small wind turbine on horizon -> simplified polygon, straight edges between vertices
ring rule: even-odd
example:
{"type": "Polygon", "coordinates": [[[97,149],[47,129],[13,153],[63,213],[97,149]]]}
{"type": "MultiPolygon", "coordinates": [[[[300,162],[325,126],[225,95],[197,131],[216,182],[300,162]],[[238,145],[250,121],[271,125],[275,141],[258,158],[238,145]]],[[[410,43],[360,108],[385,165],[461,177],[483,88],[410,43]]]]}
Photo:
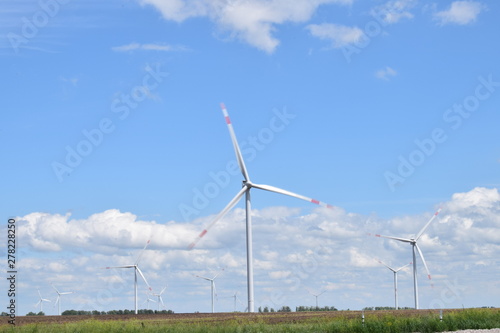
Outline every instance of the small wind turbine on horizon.
{"type": "Polygon", "coordinates": [[[412,246],[413,264],[413,271],[414,289],[415,309],[419,309],[418,292],[417,275],[416,256],[416,252],[418,252],[421,259],[426,270],[429,280],[431,280],[431,276],[423,255],[423,254],[418,245],[417,242],[423,234],[427,228],[440,212],[442,208],[439,208],[432,217],[424,226],[414,238],[403,238],[390,236],[386,236],[377,234],[375,236],[399,241],[401,242],[408,243],[412,246]]]}
{"type": "Polygon", "coordinates": [[[39,296],[39,300],[35,305],[36,308],[39,304],[40,306],[40,312],[43,312],[43,302],[50,302],[52,301],[48,299],[44,299],[41,294],[39,289],[37,287],[37,289],[39,296]]]}
{"type": "Polygon", "coordinates": [[[163,292],[167,289],[167,286],[166,286],[158,293],[151,293],[152,296],[156,296],[158,299],[157,303],[158,305],[158,311],[160,311],[160,303],[162,307],[163,306],[164,309],[166,309],[166,307],[163,301],[162,296],[163,292]]]}
{"type": "Polygon", "coordinates": [[[401,267],[397,269],[395,269],[389,266],[383,262],[379,260],[377,260],[378,262],[386,267],[393,272],[394,276],[394,285],[395,303],[395,309],[398,310],[398,306],[397,283],[397,273],[401,270],[412,264],[412,262],[401,267]]]}
{"type": "Polygon", "coordinates": [[[54,308],[57,304],[58,308],[58,315],[61,315],[61,295],[73,294],[72,293],[74,292],[59,292],[57,288],[53,285],[52,286],[56,292],[58,296],[57,297],[54,306],[54,308]]]}
{"type": "Polygon", "coordinates": [[[137,259],[134,264],[130,265],[119,266],[105,267],[105,269],[120,268],[134,268],[134,286],[135,308],[135,314],[138,314],[138,289],[137,272],[141,276],[143,280],[146,284],[150,292],[153,289],[151,288],[142,272],[139,268],[138,265],[141,258],[143,254],[150,242],[150,240],[148,240],[145,246],[139,254],[137,259]]]}
{"type": "Polygon", "coordinates": [[[233,312],[236,312],[237,303],[238,301],[241,305],[245,306],[240,300],[238,296],[237,297],[238,292],[235,292],[234,295],[225,297],[226,298],[233,298],[234,300],[234,308],[233,312]]]}
{"type": "Polygon", "coordinates": [[[327,291],[325,290],[323,291],[318,294],[316,294],[312,293],[309,289],[308,291],[311,295],[315,297],[316,301],[316,309],[320,308],[318,306],[318,297],[327,291]]]}
{"type": "Polygon", "coordinates": [[[156,301],[155,300],[150,298],[150,295],[153,296],[151,292],[151,295],[150,292],[146,291],[146,294],[147,298],[142,304],[148,303],[147,304],[147,310],[151,310],[150,309],[149,303],[152,302],[156,303],[156,301]]]}
{"type": "Polygon", "coordinates": [[[225,105],[221,102],[221,107],[229,132],[240,170],[243,176],[243,187],[218,215],[214,219],[197,237],[187,248],[192,249],[206,234],[211,227],[225,216],[227,212],[233,208],[245,194],[246,210],[246,240],[247,262],[247,282],[248,304],[248,312],[255,312],[254,307],[254,293],[253,270],[252,228],[251,215],[251,202],[250,189],[255,188],[293,197],[329,208],[333,208],[333,206],[308,197],[291,192],[272,186],[252,183],[249,177],[235,133],[225,105]]]}
{"type": "Polygon", "coordinates": [[[216,274],[215,275],[213,278],[209,278],[197,275],[196,276],[196,277],[210,281],[211,285],[211,299],[212,309],[212,313],[214,313],[214,299],[216,295],[215,281],[216,277],[220,274],[220,272],[216,274]]]}

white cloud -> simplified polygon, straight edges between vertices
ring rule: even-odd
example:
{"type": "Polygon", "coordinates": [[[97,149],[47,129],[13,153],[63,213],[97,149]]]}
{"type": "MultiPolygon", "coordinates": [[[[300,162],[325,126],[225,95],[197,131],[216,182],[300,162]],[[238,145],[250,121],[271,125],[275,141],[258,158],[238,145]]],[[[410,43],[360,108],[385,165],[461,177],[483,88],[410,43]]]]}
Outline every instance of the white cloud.
{"type": "Polygon", "coordinates": [[[375,74],[376,77],[383,80],[388,80],[392,77],[396,76],[397,74],[397,72],[395,70],[388,66],[387,66],[383,69],[378,70],[375,74]]]}
{"type": "Polygon", "coordinates": [[[486,9],[484,5],[479,2],[473,1],[454,1],[447,10],[442,11],[434,13],[434,18],[439,21],[440,25],[452,24],[465,25],[476,21],[477,17],[482,11],[486,9]]]}
{"type": "Polygon", "coordinates": [[[360,28],[356,27],[351,27],[340,25],[328,23],[321,24],[312,24],[306,27],[313,36],[324,40],[328,40],[332,42],[332,46],[336,48],[340,48],[350,44],[353,44],[359,42],[363,36],[363,32],[360,28]]]}
{"type": "Polygon", "coordinates": [[[392,0],[394,1],[389,1],[382,5],[376,7],[371,10],[371,15],[375,17],[380,19],[387,24],[393,24],[398,22],[403,19],[411,19],[415,16],[409,10],[416,6],[417,0],[392,0]]]}
{"type": "Polygon", "coordinates": [[[280,41],[272,35],[276,29],[277,25],[289,22],[299,23],[308,21],[320,5],[333,3],[342,4],[351,4],[353,0],[299,0],[295,1],[277,0],[196,0],[189,1],[179,0],[166,1],[157,0],[139,0],[142,5],[152,5],[160,11],[165,19],[180,22],[192,17],[206,17],[215,23],[220,30],[229,32],[232,39],[236,38],[268,53],[273,53],[280,41]]]}
{"type": "Polygon", "coordinates": [[[174,46],[162,44],[151,44],[153,43],[148,44],[130,43],[131,44],[121,45],[123,46],[112,47],[112,50],[116,52],[126,52],[138,50],[153,51],[162,51],[166,52],[173,51],[181,51],[186,49],[185,47],[179,46],[174,46]]]}
{"type": "MultiPolygon", "coordinates": [[[[133,303],[132,270],[104,270],[100,267],[133,263],[147,240],[151,238],[151,244],[141,257],[140,267],[155,291],[169,285],[164,298],[170,308],[177,312],[207,311],[209,307],[209,290],[206,284],[196,281],[195,275],[211,275],[217,267],[226,268],[217,278],[217,288],[220,299],[217,310],[233,311],[233,302],[223,303],[223,296],[229,296],[238,291],[244,300],[246,284],[246,263],[244,209],[233,210],[210,230],[193,251],[187,251],[186,246],[212,220],[210,216],[189,223],[145,221],[132,214],[112,209],[76,220],[69,215],[32,213],[18,219],[18,237],[23,250],[19,265],[24,269],[20,295],[26,298],[20,304],[37,303],[37,285],[44,295],[52,293],[50,283],[56,283],[59,289],[76,291],[78,296],[65,298],[67,308],[105,310],[123,308],[125,302],[130,309],[133,303]],[[206,309],[202,301],[205,296],[207,301],[206,309]]],[[[371,218],[339,209],[331,210],[320,208],[304,214],[295,208],[269,207],[262,210],[255,210],[253,228],[256,307],[267,304],[275,309],[285,305],[306,305],[307,289],[337,291],[334,305],[340,309],[389,304],[392,279],[387,269],[376,262],[375,257],[396,268],[411,261],[411,247],[396,241],[366,236],[367,232],[406,237],[413,237],[432,216],[433,211],[389,219],[371,218]],[[278,302],[272,295],[281,295],[278,302]]],[[[468,192],[454,194],[448,202],[443,203],[441,213],[420,239],[420,246],[434,279],[435,288],[431,290],[425,282],[425,271],[419,262],[421,304],[427,308],[455,279],[467,288],[467,293],[458,291],[454,303],[445,303],[447,307],[491,304],[474,304],[469,295],[477,293],[482,296],[481,286],[488,285],[488,297],[493,300],[500,297],[498,286],[491,283],[500,273],[497,263],[500,251],[500,195],[497,189],[475,188],[468,192]]],[[[411,274],[408,270],[400,275],[400,301],[402,306],[412,306],[411,274]]]]}

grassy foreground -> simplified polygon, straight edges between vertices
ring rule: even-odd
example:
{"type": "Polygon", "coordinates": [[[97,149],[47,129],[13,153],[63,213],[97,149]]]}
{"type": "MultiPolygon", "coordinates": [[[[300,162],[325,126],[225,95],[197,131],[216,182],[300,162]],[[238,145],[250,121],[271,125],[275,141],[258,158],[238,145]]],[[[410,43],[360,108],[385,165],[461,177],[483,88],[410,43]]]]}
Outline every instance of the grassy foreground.
{"type": "Polygon", "coordinates": [[[278,314],[270,316],[249,316],[243,314],[222,320],[212,317],[194,318],[175,320],[141,319],[101,321],[98,317],[81,321],[66,323],[39,323],[13,327],[4,325],[0,326],[0,332],[76,332],[80,333],[103,332],[176,332],[185,333],[252,332],[347,332],[434,332],[451,331],[463,329],[481,329],[500,328],[500,309],[468,309],[464,310],[446,310],[441,321],[438,314],[430,313],[419,315],[405,315],[405,311],[394,313],[384,314],[382,310],[375,313],[365,312],[364,325],[360,316],[344,316],[340,313],[337,317],[315,316],[295,318],[293,314],[285,317],[278,314]]]}

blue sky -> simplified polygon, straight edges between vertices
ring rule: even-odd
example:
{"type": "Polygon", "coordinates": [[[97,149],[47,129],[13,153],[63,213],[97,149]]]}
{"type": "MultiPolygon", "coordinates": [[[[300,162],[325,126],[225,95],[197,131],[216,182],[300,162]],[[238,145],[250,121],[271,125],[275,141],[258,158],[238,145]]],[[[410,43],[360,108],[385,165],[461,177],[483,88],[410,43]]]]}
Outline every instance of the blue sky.
{"type": "MultiPolygon", "coordinates": [[[[256,260],[267,263],[256,270],[256,305],[280,305],[265,300],[294,269],[292,252],[311,253],[311,244],[294,241],[301,226],[312,232],[308,239],[347,251],[333,267],[322,263],[319,281],[305,281],[311,288],[350,291],[328,303],[346,309],[374,305],[391,305],[391,296],[367,292],[366,275],[391,278],[358,257],[372,252],[397,266],[408,262],[409,252],[388,241],[365,241],[365,232],[416,233],[440,205],[442,222],[429,228],[428,248],[423,248],[431,270],[436,272],[435,288],[445,288],[459,270],[440,254],[455,248],[450,241],[467,242],[458,261],[474,272],[474,282],[463,276],[464,292],[446,307],[498,305],[499,287],[491,278],[498,275],[498,195],[500,158],[499,137],[500,84],[498,3],[482,1],[382,1],[326,0],[293,2],[241,0],[195,1],[27,1],[3,2],[0,10],[2,119],[1,216],[19,218],[20,258],[25,270],[21,288],[21,313],[31,311],[36,300],[36,285],[50,293],[50,282],[78,290],[89,273],[96,274],[104,290],[112,275],[97,268],[132,259],[153,234],[167,237],[153,240],[145,272],[160,290],[166,279],[178,292],[169,294],[169,307],[178,312],[208,311],[208,287],[191,277],[227,265],[219,290],[244,295],[244,263],[243,234],[242,203],[212,230],[193,252],[184,253],[184,248],[236,194],[241,185],[242,175],[231,172],[234,154],[219,103],[226,103],[253,182],[273,185],[333,204],[340,213],[331,215],[299,200],[256,190],[252,192],[256,217],[256,246],[256,260]],[[326,222],[347,230],[343,239],[315,234],[315,228],[326,222]],[[475,282],[492,283],[490,293],[479,297],[474,288],[475,282]],[[481,232],[461,233],[459,227],[493,231],[490,239],[480,238],[481,232]],[[279,233],[276,249],[267,249],[269,232],[279,233]],[[91,226],[95,233],[91,238],[81,226],[91,226]],[[93,225],[95,217],[101,219],[102,231],[93,225]],[[276,229],[265,229],[270,220],[276,229]],[[207,305],[196,300],[207,296],[207,305]],[[279,228],[282,223],[298,229],[279,228]]],[[[85,306],[96,292],[80,290],[68,303],[75,308],[85,306]]],[[[288,305],[299,304],[304,295],[293,290],[287,298],[288,305]]],[[[114,295],[102,308],[117,308],[123,295],[114,295]]],[[[399,301],[412,305],[410,292],[399,301]]],[[[221,300],[220,311],[232,309],[221,300]]]]}

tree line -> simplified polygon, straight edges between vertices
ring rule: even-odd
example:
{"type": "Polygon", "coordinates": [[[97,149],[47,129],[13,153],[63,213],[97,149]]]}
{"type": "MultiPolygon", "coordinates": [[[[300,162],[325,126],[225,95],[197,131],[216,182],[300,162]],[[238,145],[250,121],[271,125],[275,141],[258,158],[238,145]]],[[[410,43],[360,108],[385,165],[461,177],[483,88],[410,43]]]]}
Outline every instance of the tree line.
{"type": "MultiPolygon", "coordinates": [[[[333,306],[315,307],[317,306],[298,306],[295,308],[295,312],[317,311],[338,311],[336,310],[338,309],[333,306]]],[[[292,312],[291,308],[288,306],[282,306],[280,309],[276,310],[272,308],[266,307],[262,308],[262,307],[257,308],[259,313],[278,312],[292,312]]]]}
{"type": "MultiPolygon", "coordinates": [[[[101,311],[95,310],[91,311],[79,310],[67,310],[61,313],[61,315],[126,315],[135,314],[135,310],[130,310],[124,309],[126,310],[119,310],[101,311]]],[[[155,310],[141,309],[143,310],[138,310],[138,314],[172,314],[175,312],[171,310],[163,310],[159,311],[155,310]]],[[[46,314],[43,312],[33,313],[35,312],[29,312],[26,316],[42,316],[46,314]]]]}

